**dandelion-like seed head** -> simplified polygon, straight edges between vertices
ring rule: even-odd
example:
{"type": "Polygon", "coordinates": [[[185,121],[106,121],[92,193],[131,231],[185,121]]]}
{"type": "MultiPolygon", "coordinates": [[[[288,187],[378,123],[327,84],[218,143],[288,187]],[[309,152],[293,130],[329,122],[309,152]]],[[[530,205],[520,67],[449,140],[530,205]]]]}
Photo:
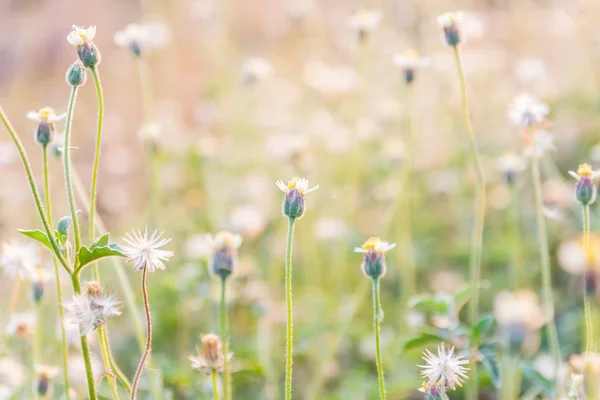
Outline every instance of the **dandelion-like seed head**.
{"type": "Polygon", "coordinates": [[[81,337],[92,331],[105,324],[107,318],[121,315],[122,304],[117,299],[115,295],[105,295],[102,290],[98,282],[93,281],[84,283],[85,292],[81,294],[74,295],[71,301],[66,302],[64,306],[68,313],[69,323],[79,325],[81,337]]]}
{"type": "Polygon", "coordinates": [[[455,391],[456,385],[461,386],[464,379],[468,378],[466,372],[470,369],[463,366],[470,362],[462,358],[464,356],[455,356],[453,346],[447,353],[443,342],[438,348],[437,355],[432,353],[427,349],[423,354],[423,359],[427,364],[418,366],[422,369],[421,373],[423,377],[428,379],[426,387],[427,392],[436,385],[439,386],[441,393],[444,393],[448,387],[455,391]]]}
{"type": "Polygon", "coordinates": [[[12,240],[8,242],[0,243],[0,267],[7,276],[14,278],[17,274],[22,279],[32,282],[38,280],[38,275],[36,268],[40,261],[38,247],[32,242],[20,240],[12,240]]]}
{"type": "Polygon", "coordinates": [[[538,125],[543,123],[546,116],[550,110],[548,105],[529,93],[522,93],[515,97],[510,106],[509,109],[508,115],[513,124],[527,128],[533,125],[538,125]]]}
{"type": "MultiPolygon", "coordinates": [[[[198,349],[198,355],[196,356],[191,355],[187,358],[192,362],[192,368],[197,369],[208,374],[214,371],[218,372],[222,372],[224,368],[224,363],[225,359],[223,355],[222,344],[219,337],[213,333],[201,336],[202,350],[198,349]]],[[[231,353],[227,355],[229,361],[233,355],[231,353]]]]}
{"type": "Polygon", "coordinates": [[[396,244],[391,244],[388,242],[383,241],[377,237],[371,237],[360,247],[356,247],[353,251],[365,254],[361,266],[361,268],[365,275],[373,279],[377,279],[382,277],[386,274],[387,267],[384,253],[394,248],[396,244]]]}
{"type": "Polygon", "coordinates": [[[309,188],[309,181],[304,178],[293,177],[288,181],[287,185],[281,180],[276,181],[276,184],[286,195],[283,202],[283,214],[290,218],[300,218],[303,216],[305,209],[305,195],[318,189],[318,184],[312,188],[309,188]]]}
{"type": "Polygon", "coordinates": [[[159,249],[170,241],[170,239],[162,238],[163,233],[155,230],[152,235],[148,235],[148,229],[146,228],[143,235],[140,231],[132,231],[132,233],[127,235],[124,240],[129,246],[121,246],[124,253],[128,258],[128,262],[133,264],[134,269],[139,270],[147,269],[150,272],[154,273],[156,269],[165,270],[166,268],[163,262],[169,260],[173,255],[173,251],[163,250],[159,249]]]}

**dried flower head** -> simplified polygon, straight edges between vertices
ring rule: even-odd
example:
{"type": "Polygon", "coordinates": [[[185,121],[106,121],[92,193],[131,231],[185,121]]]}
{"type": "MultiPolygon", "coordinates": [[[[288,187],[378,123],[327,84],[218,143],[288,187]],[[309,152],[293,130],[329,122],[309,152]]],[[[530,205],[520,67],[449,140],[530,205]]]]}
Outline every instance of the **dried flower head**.
{"type": "MultiPolygon", "coordinates": [[[[197,369],[208,374],[214,371],[218,372],[222,372],[224,368],[224,362],[225,360],[223,356],[222,345],[220,338],[214,334],[209,334],[201,336],[202,346],[202,350],[197,349],[199,355],[197,356],[190,355],[188,358],[192,363],[192,368],[197,369]]],[[[233,356],[230,352],[227,356],[229,361],[233,356]]]]}
{"type": "Polygon", "coordinates": [[[231,275],[237,262],[237,251],[242,243],[242,237],[238,234],[234,234],[227,231],[218,232],[216,236],[207,235],[207,240],[209,241],[211,248],[211,258],[209,263],[211,271],[216,275],[223,279],[225,279],[231,275]]]}
{"type": "Polygon", "coordinates": [[[569,171],[569,174],[577,180],[576,191],[576,199],[584,205],[586,205],[594,203],[597,195],[597,188],[595,180],[600,176],[600,171],[594,171],[590,164],[581,164],[578,168],[577,172],[569,171]]]}
{"type": "Polygon", "coordinates": [[[94,330],[105,324],[107,318],[117,316],[121,314],[122,305],[117,299],[115,295],[105,295],[97,281],[85,282],[84,288],[84,292],[81,294],[74,295],[72,300],[63,304],[68,313],[70,322],[79,325],[81,337],[85,335],[90,331],[94,330]]]}
{"type": "Polygon", "coordinates": [[[361,267],[365,275],[373,279],[376,279],[384,276],[387,268],[384,253],[394,248],[396,244],[383,241],[377,237],[371,237],[360,247],[356,247],[353,251],[364,254],[363,261],[361,267]]]}
{"type": "Polygon", "coordinates": [[[139,56],[142,52],[146,52],[157,49],[165,45],[170,40],[170,31],[165,25],[159,22],[139,24],[133,23],[129,24],[122,30],[117,31],[114,36],[114,42],[119,46],[131,50],[134,55],[139,56]]]}
{"type": "Polygon", "coordinates": [[[443,342],[438,348],[438,354],[436,355],[427,350],[423,354],[423,359],[427,364],[418,366],[423,369],[421,372],[422,376],[429,379],[425,389],[427,393],[435,386],[439,387],[440,393],[445,393],[447,386],[455,391],[456,385],[462,386],[463,379],[468,379],[466,373],[469,369],[463,366],[470,362],[462,358],[464,356],[455,356],[453,346],[447,353],[443,342]]]}
{"type": "Polygon", "coordinates": [[[145,267],[150,272],[154,273],[156,269],[166,270],[166,268],[163,262],[168,260],[173,255],[173,251],[162,250],[159,248],[170,242],[170,239],[162,238],[162,234],[155,230],[151,236],[148,235],[148,230],[146,227],[143,236],[140,231],[132,231],[124,240],[130,247],[122,246],[122,249],[128,258],[128,262],[132,263],[135,270],[143,270],[145,267]]]}
{"type": "Polygon", "coordinates": [[[462,36],[461,23],[464,19],[465,15],[463,12],[448,12],[439,16],[438,17],[438,24],[443,30],[443,35],[446,42],[449,46],[455,47],[459,45],[464,39],[462,36]]]}
{"type": "Polygon", "coordinates": [[[96,26],[91,26],[87,28],[80,27],[73,25],[72,30],[67,37],[67,41],[72,45],[76,47],[79,58],[85,67],[90,68],[95,67],[101,60],[101,55],[93,41],[96,35],[96,26]]]}
{"type": "Polygon", "coordinates": [[[293,178],[289,180],[287,186],[282,180],[276,181],[276,184],[286,195],[283,202],[283,214],[288,217],[293,218],[300,218],[303,216],[305,209],[305,195],[318,189],[318,185],[312,188],[309,188],[309,181],[304,178],[293,177],[293,178]]]}
{"type": "Polygon", "coordinates": [[[406,84],[410,84],[414,81],[415,75],[416,70],[428,67],[430,63],[428,58],[424,58],[419,55],[415,50],[411,49],[406,49],[403,53],[394,55],[393,61],[395,65],[403,69],[404,73],[404,79],[406,84]]]}
{"type": "Polygon", "coordinates": [[[550,111],[548,105],[539,100],[537,97],[527,93],[522,93],[515,97],[509,108],[508,115],[513,124],[527,128],[533,125],[538,125],[542,123],[549,112],[550,111]]]}
{"type": "Polygon", "coordinates": [[[40,263],[38,247],[32,242],[20,240],[12,240],[9,242],[0,243],[0,268],[2,268],[5,274],[12,278],[19,275],[22,280],[35,281],[37,278],[36,266],[40,263]]]}
{"type": "Polygon", "coordinates": [[[375,30],[380,24],[383,18],[383,14],[377,10],[368,10],[364,9],[356,12],[348,19],[347,23],[349,27],[357,32],[360,40],[364,40],[367,38],[368,34],[375,30]]]}
{"type": "Polygon", "coordinates": [[[31,313],[14,313],[10,318],[5,328],[5,332],[7,336],[15,336],[19,338],[24,338],[33,332],[36,323],[36,319],[35,314],[31,313]]]}

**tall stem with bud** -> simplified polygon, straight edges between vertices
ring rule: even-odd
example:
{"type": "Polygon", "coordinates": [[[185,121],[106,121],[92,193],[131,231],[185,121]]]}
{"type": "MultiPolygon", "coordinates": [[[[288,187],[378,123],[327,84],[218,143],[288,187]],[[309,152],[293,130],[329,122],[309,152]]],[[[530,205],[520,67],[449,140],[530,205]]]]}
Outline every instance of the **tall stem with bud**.
{"type": "Polygon", "coordinates": [[[226,298],[226,278],[221,278],[221,287],[220,310],[220,315],[219,319],[222,343],[222,347],[224,360],[223,387],[225,400],[230,400],[232,396],[232,391],[231,372],[229,363],[228,350],[229,333],[228,324],[228,314],[226,298]]]}
{"type": "Polygon", "coordinates": [[[292,368],[293,346],[293,318],[292,295],[292,248],[295,217],[289,217],[288,222],[288,226],[286,252],[285,281],[286,301],[287,318],[286,329],[286,366],[285,389],[285,400],[291,400],[292,396],[292,368]]]}
{"type": "Polygon", "coordinates": [[[379,296],[380,286],[380,282],[379,278],[372,278],[373,295],[374,329],[375,333],[376,349],[376,357],[378,377],[380,397],[381,400],[386,400],[386,394],[381,352],[380,337],[381,308],[379,296]]]}
{"type": "MultiPolygon", "coordinates": [[[[95,150],[92,173],[89,208],[89,232],[90,242],[93,242],[95,238],[95,227],[97,183],[101,148],[104,110],[104,104],[103,93],[100,79],[96,65],[90,68],[92,72],[97,96],[98,108],[97,126],[95,150]]],[[[98,263],[93,263],[93,269],[94,279],[98,281],[100,280],[100,274],[98,266],[98,263]]]]}
{"type": "Polygon", "coordinates": [[[142,278],[142,287],[144,307],[147,325],[147,336],[145,349],[143,353],[135,374],[132,385],[131,400],[135,400],[137,395],[137,391],[140,379],[151,351],[152,339],[152,322],[147,289],[147,267],[143,269],[142,278]]]}

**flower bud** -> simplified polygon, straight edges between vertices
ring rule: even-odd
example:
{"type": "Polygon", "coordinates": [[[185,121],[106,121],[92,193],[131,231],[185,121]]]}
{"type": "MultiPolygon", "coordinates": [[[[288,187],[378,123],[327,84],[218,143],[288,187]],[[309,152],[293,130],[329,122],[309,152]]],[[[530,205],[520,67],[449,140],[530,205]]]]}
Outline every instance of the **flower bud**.
{"type": "Polygon", "coordinates": [[[221,342],[219,337],[214,334],[205,335],[201,338],[202,344],[203,355],[206,360],[211,363],[218,363],[222,358],[221,342]]]}
{"type": "Polygon", "coordinates": [[[51,143],[54,137],[54,133],[55,129],[54,123],[50,123],[43,121],[39,123],[39,124],[35,132],[35,138],[36,142],[45,147],[50,143],[51,143]]]}
{"type": "Polygon", "coordinates": [[[86,69],[83,63],[79,59],[70,66],[66,74],[66,80],[68,84],[74,87],[80,86],[84,84],[86,80],[86,69]]]}
{"type": "Polygon", "coordinates": [[[292,188],[286,195],[283,202],[283,214],[288,217],[293,218],[300,218],[303,216],[305,209],[305,198],[296,188],[292,188]]]}
{"type": "Polygon", "coordinates": [[[597,189],[595,184],[592,179],[588,176],[582,176],[576,186],[576,197],[579,202],[584,205],[593,204],[596,198],[597,189]]]}
{"type": "Polygon", "coordinates": [[[462,17],[463,13],[447,13],[438,17],[438,23],[443,30],[444,37],[447,44],[453,47],[458,46],[461,42],[461,34],[459,25],[459,21],[462,17]]]}
{"type": "Polygon", "coordinates": [[[44,286],[43,282],[38,280],[32,284],[32,297],[35,303],[39,303],[41,300],[44,294],[44,286]]]}
{"type": "Polygon", "coordinates": [[[232,273],[237,263],[237,251],[242,243],[242,237],[237,234],[233,234],[226,231],[218,233],[214,238],[208,234],[208,240],[212,249],[212,255],[209,263],[209,267],[214,274],[224,280],[228,278],[232,273]]]}
{"type": "Polygon", "coordinates": [[[48,390],[50,386],[50,380],[48,376],[44,374],[40,374],[42,375],[39,375],[36,384],[36,390],[39,396],[39,397],[43,398],[48,392],[48,390]]]}
{"type": "Polygon", "coordinates": [[[87,42],[82,45],[77,47],[77,53],[79,58],[85,67],[92,68],[99,64],[101,60],[101,55],[98,49],[94,43],[91,42],[87,42]]]}
{"type": "Polygon", "coordinates": [[[415,73],[414,69],[408,68],[404,70],[404,80],[407,85],[409,85],[414,82],[415,73]]]}
{"type": "Polygon", "coordinates": [[[507,339],[508,345],[509,350],[514,353],[520,353],[522,346],[525,341],[527,332],[525,325],[521,323],[515,322],[506,326],[505,333],[507,339]]]}
{"type": "Polygon", "coordinates": [[[376,279],[384,276],[386,272],[386,268],[385,257],[383,253],[379,254],[375,250],[371,249],[368,253],[365,254],[361,268],[365,274],[367,276],[373,279],[376,279]]]}

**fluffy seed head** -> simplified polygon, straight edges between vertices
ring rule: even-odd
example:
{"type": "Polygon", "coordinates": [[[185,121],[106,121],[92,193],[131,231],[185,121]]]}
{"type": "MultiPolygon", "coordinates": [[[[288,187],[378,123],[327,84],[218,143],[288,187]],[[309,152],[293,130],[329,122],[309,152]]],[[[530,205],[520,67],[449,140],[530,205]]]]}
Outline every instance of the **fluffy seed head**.
{"type": "Polygon", "coordinates": [[[128,258],[128,262],[133,264],[134,269],[139,270],[148,269],[148,271],[154,273],[156,269],[166,270],[166,268],[163,262],[169,260],[173,255],[172,251],[163,250],[159,249],[170,241],[170,239],[162,238],[162,234],[155,230],[151,236],[149,236],[147,227],[143,234],[139,231],[133,231],[123,239],[129,246],[122,246],[122,249],[128,258]]]}
{"type": "Polygon", "coordinates": [[[466,373],[469,369],[463,366],[470,363],[461,356],[454,355],[454,346],[447,353],[443,342],[438,348],[437,355],[432,353],[427,349],[423,354],[423,359],[427,364],[418,366],[422,368],[421,375],[428,379],[426,390],[428,391],[435,386],[439,386],[441,393],[445,393],[447,386],[455,391],[456,385],[461,386],[464,379],[468,378],[466,373]]]}

